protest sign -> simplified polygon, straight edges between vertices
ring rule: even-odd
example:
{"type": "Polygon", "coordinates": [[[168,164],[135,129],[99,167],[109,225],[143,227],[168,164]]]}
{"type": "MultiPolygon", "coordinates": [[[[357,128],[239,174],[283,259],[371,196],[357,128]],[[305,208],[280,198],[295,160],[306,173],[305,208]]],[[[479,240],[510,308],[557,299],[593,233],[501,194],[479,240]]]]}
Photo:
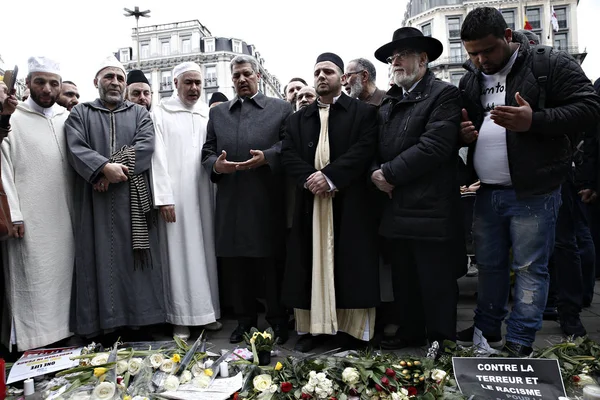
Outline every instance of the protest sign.
{"type": "Polygon", "coordinates": [[[71,360],[70,357],[79,356],[83,348],[70,347],[66,348],[43,349],[26,351],[23,355],[12,367],[7,381],[8,384],[29,378],[59,371],[75,367],[79,365],[79,360],[71,360]]]}

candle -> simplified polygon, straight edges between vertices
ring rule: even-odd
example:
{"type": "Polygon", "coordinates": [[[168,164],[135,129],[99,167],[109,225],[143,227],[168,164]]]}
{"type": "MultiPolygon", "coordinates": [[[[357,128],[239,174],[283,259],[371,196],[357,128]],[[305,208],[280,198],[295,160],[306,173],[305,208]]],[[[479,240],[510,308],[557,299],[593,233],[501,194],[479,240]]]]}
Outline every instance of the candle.
{"type": "Polygon", "coordinates": [[[34,387],[34,383],[33,379],[29,378],[25,380],[24,381],[24,395],[27,396],[33,395],[35,392],[34,387]]]}
{"type": "Polygon", "coordinates": [[[221,377],[225,378],[229,376],[228,373],[228,364],[226,361],[222,361],[219,366],[220,370],[220,373],[221,377]]]}
{"type": "Polygon", "coordinates": [[[583,399],[586,400],[596,400],[600,399],[600,386],[596,385],[588,385],[583,388],[583,399]]]}

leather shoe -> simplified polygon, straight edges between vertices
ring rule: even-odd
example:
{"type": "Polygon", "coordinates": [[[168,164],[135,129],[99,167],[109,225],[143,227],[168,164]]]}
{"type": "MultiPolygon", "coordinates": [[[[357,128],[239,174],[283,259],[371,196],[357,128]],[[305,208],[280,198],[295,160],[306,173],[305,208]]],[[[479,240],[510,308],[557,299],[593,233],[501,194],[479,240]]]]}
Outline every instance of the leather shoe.
{"type": "Polygon", "coordinates": [[[284,345],[282,344],[286,343],[289,337],[288,330],[286,324],[276,324],[271,327],[273,328],[275,339],[275,344],[284,345]]]}
{"type": "Polygon", "coordinates": [[[419,347],[427,345],[427,340],[424,338],[404,338],[397,336],[392,337],[381,339],[380,346],[381,348],[387,350],[395,350],[404,348],[409,347],[419,347]]]}
{"type": "Polygon", "coordinates": [[[238,343],[243,341],[244,339],[244,334],[250,331],[251,327],[249,326],[239,324],[232,333],[230,337],[230,343],[238,343]]]}
{"type": "Polygon", "coordinates": [[[317,335],[305,334],[300,336],[294,347],[294,350],[300,352],[304,353],[308,352],[322,344],[330,338],[328,335],[317,335]]]}

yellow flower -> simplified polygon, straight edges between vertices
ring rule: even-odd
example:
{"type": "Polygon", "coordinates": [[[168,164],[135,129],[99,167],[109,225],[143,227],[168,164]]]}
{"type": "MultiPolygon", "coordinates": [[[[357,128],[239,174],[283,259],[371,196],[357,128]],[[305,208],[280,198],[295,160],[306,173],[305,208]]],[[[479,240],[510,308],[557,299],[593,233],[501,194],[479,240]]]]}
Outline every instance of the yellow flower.
{"type": "Polygon", "coordinates": [[[252,344],[255,343],[255,339],[253,336],[250,340],[251,345],[252,344]]]}
{"type": "Polygon", "coordinates": [[[170,359],[175,363],[177,363],[181,361],[181,358],[179,354],[174,354],[172,358],[170,359]]]}
{"type": "Polygon", "coordinates": [[[252,339],[256,339],[260,333],[261,332],[254,332],[252,336],[252,339]]]}
{"type": "Polygon", "coordinates": [[[263,333],[262,334],[263,338],[267,339],[271,339],[272,338],[271,334],[270,334],[266,332],[265,332],[263,333]]]}
{"type": "Polygon", "coordinates": [[[283,367],[284,366],[280,363],[282,362],[277,362],[275,368],[273,368],[277,371],[280,371],[283,367]]]}
{"type": "Polygon", "coordinates": [[[132,398],[131,396],[127,395],[123,397],[123,400],[131,400],[132,398]]]}
{"type": "Polygon", "coordinates": [[[204,374],[210,377],[214,374],[213,373],[212,369],[208,369],[208,368],[204,370],[204,374]]]}
{"type": "Polygon", "coordinates": [[[107,370],[107,368],[101,367],[97,367],[99,368],[94,368],[94,375],[97,377],[99,377],[105,374],[107,370]]]}

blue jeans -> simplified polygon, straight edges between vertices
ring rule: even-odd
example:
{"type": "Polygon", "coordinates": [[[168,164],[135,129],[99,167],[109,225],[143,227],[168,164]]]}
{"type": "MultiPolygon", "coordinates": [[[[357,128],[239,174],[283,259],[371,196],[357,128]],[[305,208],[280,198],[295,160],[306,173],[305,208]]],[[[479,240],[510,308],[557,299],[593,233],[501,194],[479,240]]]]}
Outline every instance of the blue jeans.
{"type": "Polygon", "coordinates": [[[547,194],[518,199],[513,189],[482,184],[477,193],[474,214],[474,229],[475,252],[479,268],[477,306],[474,319],[475,325],[485,334],[500,336],[502,322],[508,314],[509,282],[509,267],[515,272],[516,279],[513,305],[510,316],[506,322],[507,326],[506,340],[527,346],[532,346],[536,333],[542,326],[542,316],[546,303],[549,283],[548,262],[554,246],[556,222],[561,201],[560,188],[547,194]],[[509,255],[511,247],[513,259],[510,266],[509,255]]]}

